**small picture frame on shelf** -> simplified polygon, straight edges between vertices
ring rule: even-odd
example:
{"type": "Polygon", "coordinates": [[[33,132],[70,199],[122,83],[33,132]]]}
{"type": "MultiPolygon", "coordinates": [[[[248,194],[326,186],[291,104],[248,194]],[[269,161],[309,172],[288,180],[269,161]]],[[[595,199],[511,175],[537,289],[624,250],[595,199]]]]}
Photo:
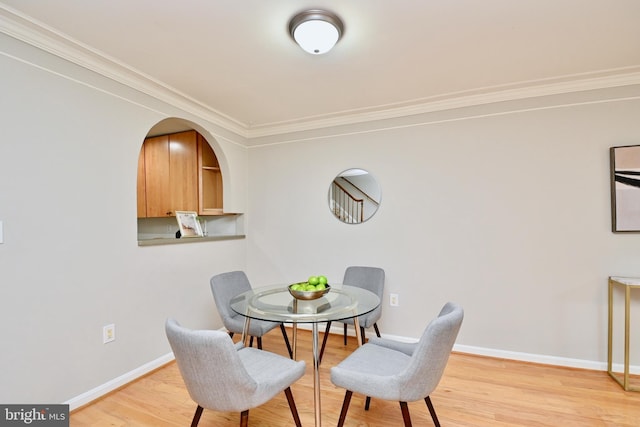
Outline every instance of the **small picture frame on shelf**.
{"type": "Polygon", "coordinates": [[[192,211],[176,211],[176,218],[179,226],[180,234],[181,238],[198,237],[202,237],[204,236],[199,220],[198,222],[197,213],[192,211]]]}

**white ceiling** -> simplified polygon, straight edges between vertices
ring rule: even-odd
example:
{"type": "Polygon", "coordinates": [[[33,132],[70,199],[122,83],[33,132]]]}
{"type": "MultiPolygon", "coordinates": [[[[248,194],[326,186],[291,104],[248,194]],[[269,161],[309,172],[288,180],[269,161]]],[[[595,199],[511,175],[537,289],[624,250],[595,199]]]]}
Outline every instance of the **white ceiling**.
{"type": "Polygon", "coordinates": [[[315,0],[173,0],[0,0],[0,30],[7,30],[10,19],[29,24],[30,31],[40,31],[73,49],[80,47],[83,54],[105,56],[114,64],[127,66],[144,77],[167,86],[174,93],[193,101],[202,109],[232,124],[249,136],[334,120],[405,109],[453,99],[585,79],[590,80],[622,75],[640,76],[640,0],[315,0]],[[322,7],[337,13],[345,22],[345,33],[332,52],[318,57],[305,53],[290,39],[287,28],[289,19],[303,9],[322,7]]]}

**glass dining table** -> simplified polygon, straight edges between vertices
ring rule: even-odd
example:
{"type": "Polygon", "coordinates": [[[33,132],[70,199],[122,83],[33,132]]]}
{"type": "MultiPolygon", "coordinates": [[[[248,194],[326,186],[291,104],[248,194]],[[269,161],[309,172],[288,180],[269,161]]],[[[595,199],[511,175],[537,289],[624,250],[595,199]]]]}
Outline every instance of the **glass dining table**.
{"type": "Polygon", "coordinates": [[[296,359],[297,335],[297,324],[310,324],[312,329],[312,346],[313,362],[315,427],[321,427],[321,408],[318,351],[318,323],[353,318],[358,344],[362,346],[362,339],[358,320],[358,316],[368,313],[380,306],[380,299],[375,293],[358,287],[338,284],[330,284],[330,291],[320,298],[313,300],[300,300],[295,298],[289,293],[288,285],[277,285],[258,288],[243,293],[231,299],[231,308],[237,313],[246,317],[242,338],[243,342],[247,345],[249,327],[251,319],[257,319],[285,323],[291,323],[293,332],[292,341],[293,358],[296,359]]]}

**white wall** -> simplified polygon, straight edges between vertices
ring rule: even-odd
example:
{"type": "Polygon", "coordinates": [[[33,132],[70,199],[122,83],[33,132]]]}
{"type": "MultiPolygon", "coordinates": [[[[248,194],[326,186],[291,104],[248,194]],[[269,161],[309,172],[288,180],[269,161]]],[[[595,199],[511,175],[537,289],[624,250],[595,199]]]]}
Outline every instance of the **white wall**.
{"type": "Polygon", "coordinates": [[[4,225],[4,243],[0,244],[0,337],[0,402],[67,402],[163,358],[169,351],[162,325],[168,315],[191,327],[221,327],[208,286],[211,274],[244,267],[254,285],[298,281],[314,273],[339,281],[347,265],[379,265],[387,270],[387,291],[400,294],[400,308],[383,307],[382,333],[415,338],[447,299],[462,303],[467,313],[458,344],[485,349],[600,362],[606,359],[606,279],[608,275],[640,275],[640,234],[613,235],[610,231],[608,147],[640,143],[640,87],[629,87],[491,105],[274,137],[258,141],[272,144],[246,151],[243,138],[193,115],[0,35],[0,131],[0,219],[4,225]],[[208,141],[218,145],[224,158],[226,209],[247,213],[247,239],[155,247],[137,247],[135,190],[137,158],[146,131],[167,116],[196,122],[208,141]],[[344,225],[331,216],[327,207],[327,188],[336,174],[350,167],[366,168],[380,180],[383,203],[374,218],[362,225],[344,225]],[[100,338],[103,325],[116,323],[116,341],[105,346],[100,338]]]}
{"type": "Polygon", "coordinates": [[[161,119],[174,116],[198,123],[210,142],[214,137],[229,173],[229,208],[242,212],[246,207],[246,150],[242,139],[182,111],[21,44],[5,36],[0,36],[0,219],[4,225],[4,243],[0,244],[0,335],[3,341],[0,356],[0,403],[58,403],[72,400],[170,353],[163,327],[166,317],[173,316],[188,327],[221,327],[209,287],[209,276],[218,272],[244,267],[245,240],[236,240],[138,248],[136,234],[136,173],[139,150],[147,131],[161,119]],[[102,344],[102,326],[112,323],[116,324],[116,341],[102,344]]]}
{"type": "MultiPolygon", "coordinates": [[[[526,359],[568,360],[602,368],[606,360],[607,282],[608,275],[640,276],[640,234],[612,234],[610,214],[609,146],[640,144],[640,87],[628,87],[476,107],[264,139],[271,145],[249,149],[249,210],[252,214],[248,250],[248,268],[254,276],[262,275],[264,283],[301,281],[311,274],[326,274],[331,281],[340,281],[345,268],[350,265],[382,266],[387,273],[386,292],[399,293],[400,307],[390,307],[386,296],[380,326],[382,333],[415,338],[447,300],[462,303],[467,313],[458,341],[460,347],[491,354],[513,354],[526,359]],[[351,167],[367,169],[378,179],[382,189],[382,203],[374,218],[361,225],[345,225],[333,218],[327,207],[327,192],[334,175],[351,167]]],[[[640,361],[640,345],[635,346],[634,364],[640,361]]]]}

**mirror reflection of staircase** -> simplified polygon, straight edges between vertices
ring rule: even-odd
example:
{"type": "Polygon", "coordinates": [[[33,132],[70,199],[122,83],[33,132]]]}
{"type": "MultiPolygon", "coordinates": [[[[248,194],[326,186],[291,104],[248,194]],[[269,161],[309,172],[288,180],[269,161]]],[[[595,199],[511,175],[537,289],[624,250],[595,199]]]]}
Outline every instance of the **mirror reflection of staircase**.
{"type": "Polygon", "coordinates": [[[333,180],[330,190],[330,209],[338,219],[346,223],[359,223],[363,222],[367,219],[377,210],[379,203],[376,201],[346,177],[338,176],[333,180]]]}

